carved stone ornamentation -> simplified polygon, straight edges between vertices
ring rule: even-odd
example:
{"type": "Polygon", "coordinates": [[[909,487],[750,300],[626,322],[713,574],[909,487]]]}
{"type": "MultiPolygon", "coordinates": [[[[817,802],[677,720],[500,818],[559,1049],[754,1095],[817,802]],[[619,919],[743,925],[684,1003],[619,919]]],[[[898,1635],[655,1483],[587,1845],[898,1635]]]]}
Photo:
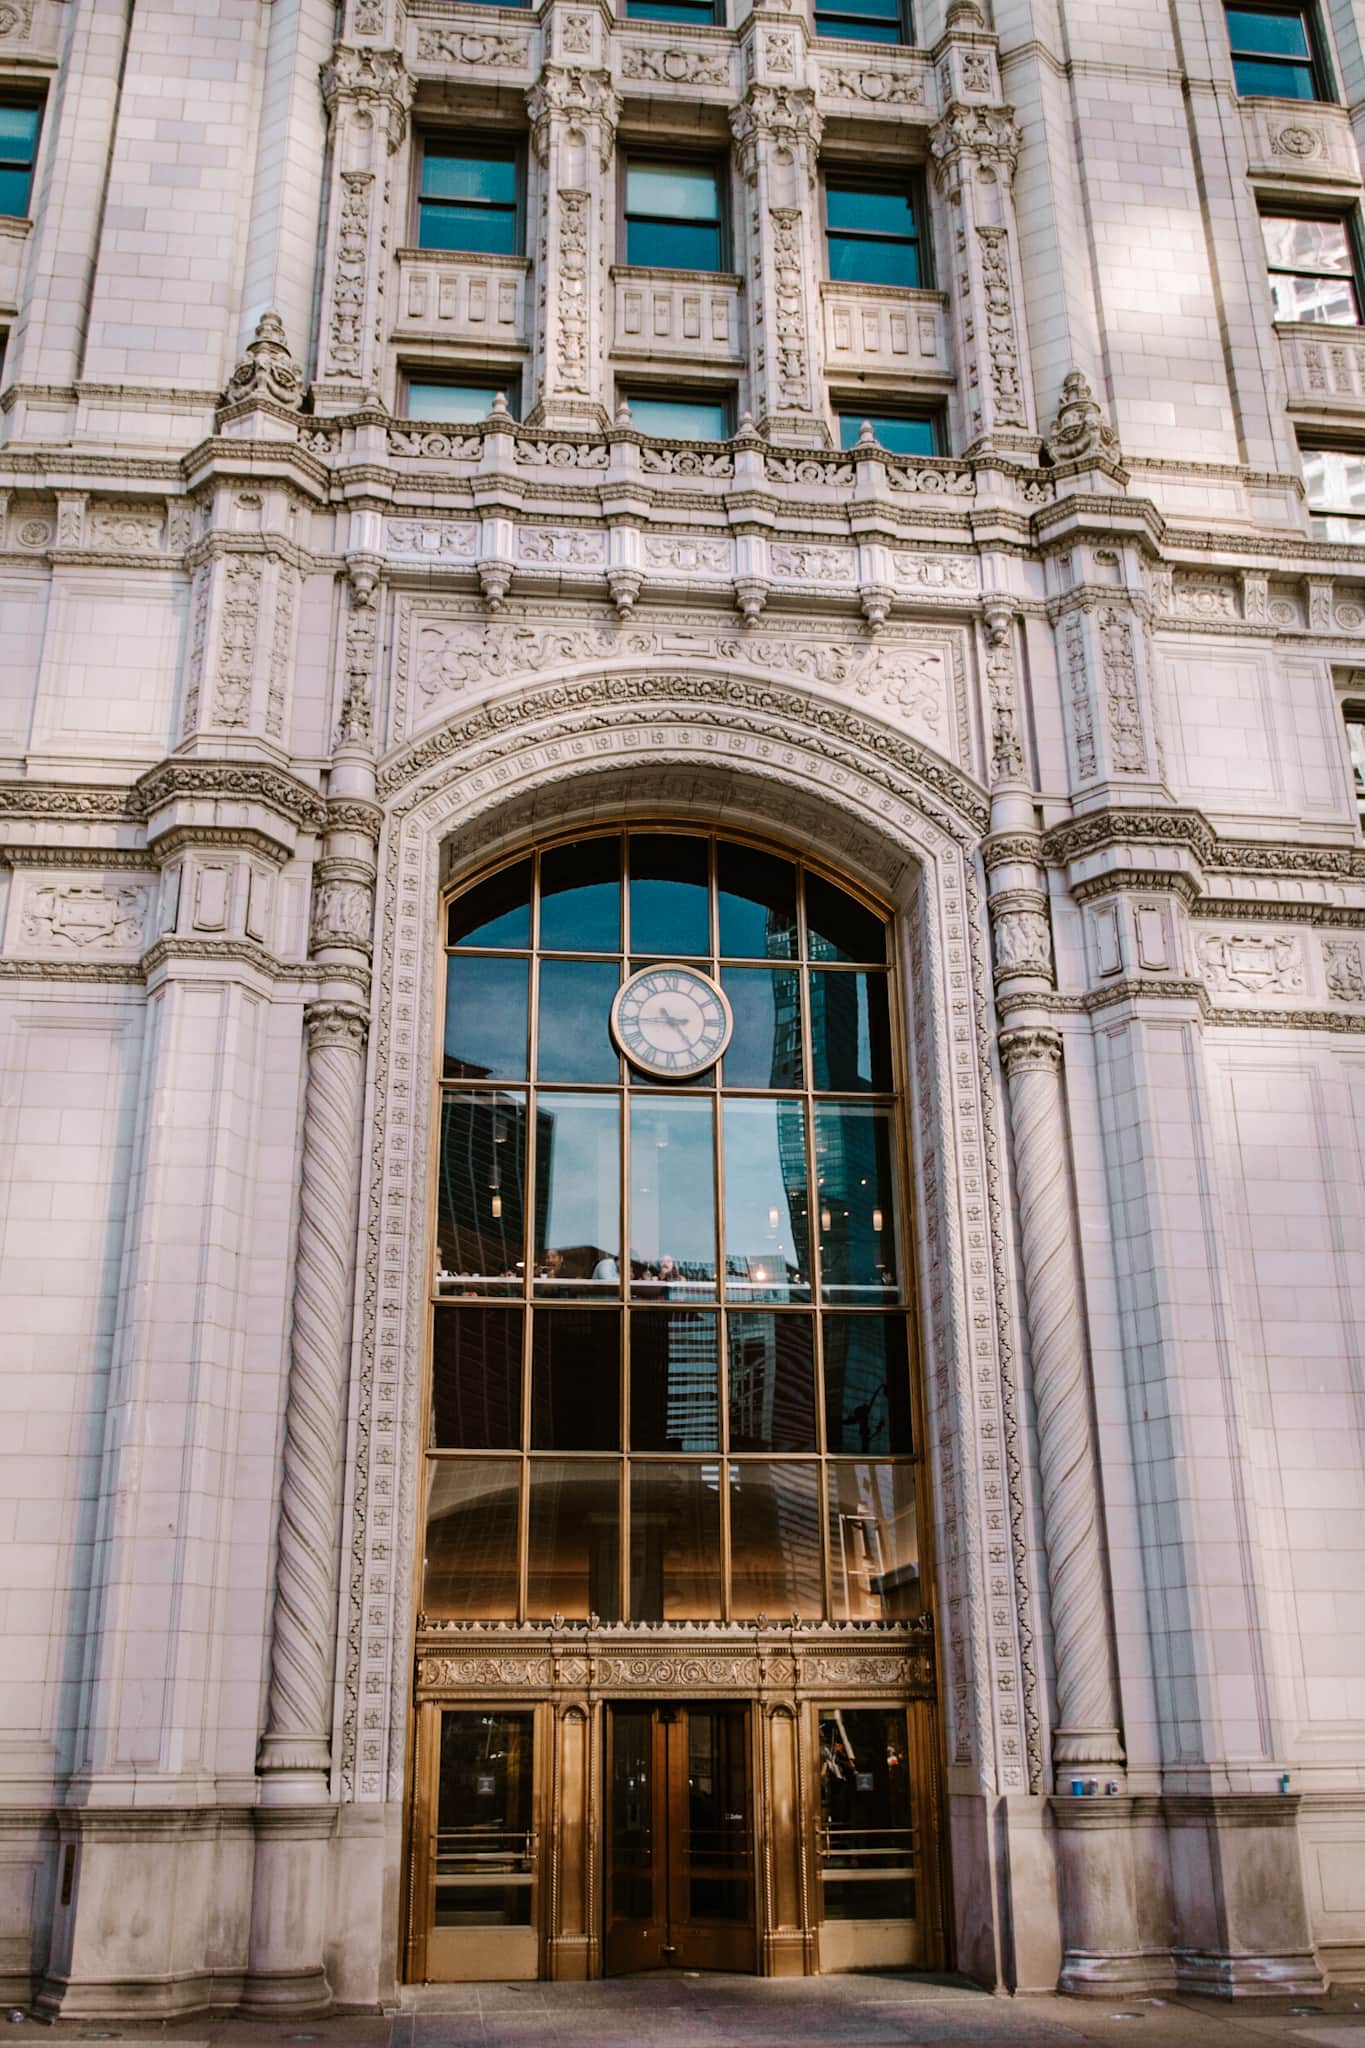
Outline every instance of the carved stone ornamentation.
{"type": "Polygon", "coordinates": [[[266,1729],[260,1748],[259,1769],[315,1773],[322,1783],[330,1767],[339,1557],[337,1539],[348,1380],[346,1365],[358,1196],[354,1167],[363,1093],[367,1016],[357,1005],[315,1002],[306,1013],[308,1047],[286,1424],[266,1729]]]}
{"type": "Polygon", "coordinates": [[[1101,608],[1097,621],[1113,763],[1117,772],[1143,774],[1148,770],[1139,699],[1133,624],[1127,615],[1112,607],[1101,608]]]}
{"type": "Polygon", "coordinates": [[[755,84],[742,103],[730,110],[730,124],[735,143],[737,168],[746,182],[754,182],[767,144],[779,148],[808,183],[814,177],[823,125],[811,90],[755,84]]]}
{"type": "Polygon", "coordinates": [[[222,603],[219,624],[217,664],[212,716],[214,723],[224,726],[239,726],[249,723],[263,582],[263,562],[257,555],[235,555],[228,557],[224,569],[222,603]]]}
{"type": "Polygon", "coordinates": [[[991,719],[991,779],[993,784],[1024,780],[1025,770],[1021,741],[1019,737],[1013,615],[1007,606],[988,606],[984,621],[987,645],[985,664],[991,719]]]}
{"type": "Polygon", "coordinates": [[[1198,955],[1209,988],[1216,993],[1289,995],[1300,992],[1306,984],[1302,944],[1297,935],[1272,930],[1266,932],[1202,933],[1197,942],[1198,955]]]}
{"type": "Polygon", "coordinates": [[[26,40],[31,33],[35,0],[0,0],[0,40],[16,43],[26,40]]]}
{"type": "Polygon", "coordinates": [[[1012,180],[1022,142],[1012,108],[973,106],[954,101],[930,133],[930,152],[940,181],[950,181],[960,176],[963,159],[994,165],[1007,184],[1012,180]]]}
{"type": "Polygon", "coordinates": [[[246,352],[234,371],[224,394],[225,404],[237,404],[253,399],[262,399],[291,410],[297,410],[302,404],[304,389],[303,377],[290,352],[282,320],[274,310],[268,310],[261,316],[246,352]]]}
{"type": "Polygon", "coordinates": [[[136,953],[142,947],[149,899],[148,889],[141,884],[112,881],[70,881],[39,886],[27,897],[22,916],[23,943],[40,951],[100,954],[115,952],[136,953]]]}
{"type": "Polygon", "coordinates": [[[560,117],[564,124],[589,128],[596,134],[600,164],[604,170],[610,165],[619,115],[619,100],[606,73],[577,66],[545,65],[540,78],[525,97],[535,151],[544,161],[550,153],[555,117],[560,117]]]}
{"type": "Polygon", "coordinates": [[[1332,1000],[1347,1003],[1365,1003],[1365,965],[1360,944],[1353,940],[1327,940],[1323,946],[1324,970],[1327,989],[1332,1000]]]}
{"type": "Polygon", "coordinates": [[[580,567],[602,567],[606,558],[606,536],[602,532],[567,529],[530,528],[519,531],[517,539],[518,561],[535,565],[580,567]]]}
{"type": "Polygon", "coordinates": [[[794,208],[775,208],[771,210],[773,287],[776,337],[776,396],[778,408],[798,410],[809,404],[808,352],[804,295],[805,272],[801,212],[794,208]]]}
{"type": "Polygon", "coordinates": [[[1072,728],[1078,779],[1083,782],[1095,776],[1097,769],[1097,756],[1093,706],[1090,685],[1083,616],[1074,610],[1067,616],[1063,630],[1072,728]]]}
{"type": "Polygon", "coordinates": [[[330,946],[370,951],[373,916],[373,891],[367,882],[342,875],[320,877],[315,887],[310,928],[310,949],[313,953],[330,946]]]}
{"type": "Polygon", "coordinates": [[[1100,459],[1114,461],[1118,460],[1118,441],[1082,372],[1073,369],[1064,379],[1057,412],[1048,435],[1048,449],[1054,464],[1100,459]]]}
{"type": "Polygon", "coordinates": [[[876,105],[924,105],[924,88],[921,76],[894,69],[844,63],[833,64],[825,63],[819,68],[820,90],[824,97],[856,100],[876,105]]]}
{"type": "Polygon", "coordinates": [[[378,624],[377,593],[373,579],[367,575],[352,578],[345,639],[345,678],[337,739],[339,745],[356,745],[368,747],[371,738],[373,678],[377,650],[378,624]]]}
{"type": "Polygon", "coordinates": [[[1002,1035],[1000,1052],[1008,1079],[1027,1325],[1029,1330],[1045,1543],[1056,1671],[1057,1721],[1053,1739],[1054,1764],[1097,1763],[1119,1768],[1123,1758],[1101,1532],[1101,1515],[1081,1271],[1075,1221],[1075,1192],[1062,1079],[1062,1045],[1057,1033],[1035,1028],[1002,1035]]]}
{"type": "Polygon", "coordinates": [[[118,554],[155,555],[161,552],[166,533],[166,518],[160,506],[109,503],[92,507],[87,522],[86,545],[92,549],[118,554]]]}
{"type": "Polygon", "coordinates": [[[472,561],[477,553],[478,527],[472,521],[388,519],[385,528],[388,553],[396,556],[435,561],[472,561]]]}
{"type": "Polygon", "coordinates": [[[856,581],[857,563],[853,550],[780,543],[774,543],[770,549],[769,559],[774,576],[782,579],[821,584],[850,585],[856,581]]]}
{"type": "Polygon", "coordinates": [[[626,45],[621,51],[621,75],[626,79],[664,83],[721,86],[729,82],[730,60],[727,52],[665,45],[626,45]]]}
{"type": "Polygon", "coordinates": [[[447,62],[462,66],[503,69],[525,68],[529,62],[529,39],[521,36],[424,26],[418,36],[416,55],[419,62],[447,62]]]}
{"type": "Polygon", "coordinates": [[[1052,979],[1052,952],[1050,931],[1045,911],[1037,908],[1011,908],[998,911],[992,903],[992,917],[996,982],[1002,984],[1019,975],[1052,979]]]}
{"type": "Polygon", "coordinates": [[[1020,376],[1019,355],[1008,256],[1008,238],[1004,228],[981,226],[977,228],[986,308],[986,341],[993,398],[995,424],[1020,427],[1026,425],[1020,376]]]}
{"type": "Polygon", "coordinates": [[[341,174],[341,205],[338,225],[332,299],[328,331],[328,365],[333,372],[357,377],[361,374],[367,268],[374,176],[371,172],[348,171],[341,174]]]}

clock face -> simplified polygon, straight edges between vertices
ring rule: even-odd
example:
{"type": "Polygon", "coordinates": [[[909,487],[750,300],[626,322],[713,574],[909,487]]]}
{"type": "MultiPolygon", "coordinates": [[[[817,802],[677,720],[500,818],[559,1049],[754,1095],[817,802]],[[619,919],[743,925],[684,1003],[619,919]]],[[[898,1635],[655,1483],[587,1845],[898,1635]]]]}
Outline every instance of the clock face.
{"type": "Polygon", "coordinates": [[[718,984],[697,969],[676,963],[646,968],[631,976],[619,991],[612,1006],[611,1027],[615,1041],[633,1065],[654,1078],[680,1080],[687,1079],[711,1068],[726,1049],[734,1026],[729,1002],[718,984]]]}

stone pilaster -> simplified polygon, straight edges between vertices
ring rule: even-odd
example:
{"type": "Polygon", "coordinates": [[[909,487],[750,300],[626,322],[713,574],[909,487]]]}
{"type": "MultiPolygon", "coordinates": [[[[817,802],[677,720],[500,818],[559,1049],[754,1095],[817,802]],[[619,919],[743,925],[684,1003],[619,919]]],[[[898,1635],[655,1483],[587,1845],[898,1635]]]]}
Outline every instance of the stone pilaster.
{"type": "Polygon", "coordinates": [[[413,88],[398,50],[339,44],[322,82],[331,128],[332,167],[323,276],[319,371],[313,394],[318,411],[348,411],[378,391],[382,369],[382,301],[391,237],[392,158],[405,138],[413,88]]]}
{"type": "Polygon", "coordinates": [[[736,169],[743,189],[750,300],[749,333],[751,408],[761,431],[773,439],[819,445],[827,440],[820,384],[816,319],[819,303],[809,284],[817,265],[815,182],[822,122],[811,90],[758,83],[730,113],[736,169]]]}
{"type": "Polygon", "coordinates": [[[609,181],[619,107],[607,72],[548,63],[526,100],[542,195],[535,270],[543,281],[534,333],[531,385],[540,393],[530,419],[537,424],[605,427],[610,420],[606,334],[606,299],[615,210],[609,181]]]}
{"type": "Polygon", "coordinates": [[[929,136],[936,180],[948,210],[949,225],[942,283],[948,294],[963,415],[960,429],[965,451],[1030,450],[1037,446],[1017,266],[1017,243],[1011,187],[1021,141],[1011,107],[950,103],[929,136]]]}

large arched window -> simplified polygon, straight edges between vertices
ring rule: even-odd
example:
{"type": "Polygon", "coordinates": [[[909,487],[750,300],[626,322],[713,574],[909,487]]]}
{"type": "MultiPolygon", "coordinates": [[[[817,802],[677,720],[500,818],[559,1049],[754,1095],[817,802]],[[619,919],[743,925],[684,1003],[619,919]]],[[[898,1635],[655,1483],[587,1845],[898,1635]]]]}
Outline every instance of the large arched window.
{"type": "Polygon", "coordinates": [[[422,1610],[432,1618],[633,1620],[906,1619],[920,1609],[915,1420],[896,1092],[896,996],[885,917],[811,867],[731,839],[676,829],[580,836],[510,861],[456,893],[447,905],[445,1036],[441,1071],[422,1610]],[[675,968],[627,987],[644,968],[675,968]]]}

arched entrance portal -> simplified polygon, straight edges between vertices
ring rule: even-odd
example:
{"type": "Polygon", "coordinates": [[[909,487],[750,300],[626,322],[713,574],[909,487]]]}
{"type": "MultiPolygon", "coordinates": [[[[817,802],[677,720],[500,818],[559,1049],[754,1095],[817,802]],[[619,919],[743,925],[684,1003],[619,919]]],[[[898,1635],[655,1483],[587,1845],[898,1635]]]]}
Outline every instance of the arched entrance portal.
{"type": "Polygon", "coordinates": [[[942,1963],[940,1810],[930,1542],[901,1121],[904,1047],[891,912],[815,865],[746,839],[658,821],[548,840],[457,881],[442,903],[444,957],[412,1788],[408,1970],[417,1979],[590,1974],[664,1966],[791,1971],[942,1963]]]}

